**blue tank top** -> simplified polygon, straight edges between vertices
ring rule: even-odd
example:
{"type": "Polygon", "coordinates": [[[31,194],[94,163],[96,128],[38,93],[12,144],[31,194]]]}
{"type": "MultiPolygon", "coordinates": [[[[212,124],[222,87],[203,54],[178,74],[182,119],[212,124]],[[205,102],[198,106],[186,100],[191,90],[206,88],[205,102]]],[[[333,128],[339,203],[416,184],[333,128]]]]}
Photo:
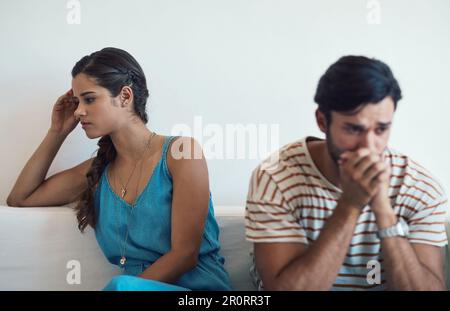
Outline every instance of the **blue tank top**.
{"type": "MultiPolygon", "coordinates": [[[[173,186],[172,177],[167,166],[167,151],[170,143],[174,137],[168,136],[163,145],[162,154],[147,184],[141,193],[136,199],[134,208],[114,192],[108,180],[107,175],[109,164],[105,168],[95,192],[96,227],[95,232],[98,243],[110,263],[117,265],[125,248],[126,262],[124,266],[124,274],[137,275],[141,273],[148,267],[171,249],[171,219],[173,186]],[[124,246],[128,218],[128,238],[124,246]]],[[[210,193],[208,212],[200,248],[197,266],[179,278],[176,285],[194,290],[230,290],[229,276],[224,268],[224,259],[219,253],[220,248],[219,239],[219,228],[214,216],[213,204],[210,193]]]]}

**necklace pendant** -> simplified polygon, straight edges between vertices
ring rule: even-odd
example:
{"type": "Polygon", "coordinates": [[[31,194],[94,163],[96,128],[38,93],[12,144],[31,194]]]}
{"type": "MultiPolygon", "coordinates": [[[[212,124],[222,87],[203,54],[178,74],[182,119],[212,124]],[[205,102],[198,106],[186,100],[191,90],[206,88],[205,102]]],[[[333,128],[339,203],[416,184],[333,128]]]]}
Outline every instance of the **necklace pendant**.
{"type": "Polygon", "coordinates": [[[123,266],[126,262],[126,259],[123,255],[120,260],[120,264],[123,266]]]}
{"type": "Polygon", "coordinates": [[[124,198],[127,192],[128,191],[124,188],[122,188],[121,193],[122,200],[124,198]]]}

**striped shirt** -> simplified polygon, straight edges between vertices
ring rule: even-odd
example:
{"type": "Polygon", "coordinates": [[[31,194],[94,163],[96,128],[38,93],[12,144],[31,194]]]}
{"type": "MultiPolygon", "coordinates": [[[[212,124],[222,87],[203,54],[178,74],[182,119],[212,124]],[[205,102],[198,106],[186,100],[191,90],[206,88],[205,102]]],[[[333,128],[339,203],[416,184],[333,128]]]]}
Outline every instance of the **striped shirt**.
{"type": "MultiPolygon", "coordinates": [[[[317,139],[312,137],[298,140],[279,149],[277,165],[268,170],[268,158],[252,172],[246,205],[246,239],[254,243],[269,242],[298,242],[306,245],[311,244],[318,238],[328,218],[332,215],[342,191],[326,179],[315,165],[307,148],[306,141],[317,139]]],[[[422,243],[442,247],[447,245],[445,223],[447,208],[447,200],[443,189],[425,169],[408,157],[390,149],[385,149],[385,156],[389,159],[391,167],[391,175],[389,193],[391,204],[397,216],[403,218],[408,224],[410,232],[407,238],[412,243],[422,243]]],[[[331,290],[386,290],[386,281],[375,217],[368,205],[363,208],[359,218],[343,264],[331,290]],[[367,275],[374,267],[367,264],[373,260],[377,260],[381,269],[381,282],[368,282],[367,275]]],[[[263,285],[256,270],[252,253],[253,261],[251,273],[258,288],[263,290],[263,285]]]]}

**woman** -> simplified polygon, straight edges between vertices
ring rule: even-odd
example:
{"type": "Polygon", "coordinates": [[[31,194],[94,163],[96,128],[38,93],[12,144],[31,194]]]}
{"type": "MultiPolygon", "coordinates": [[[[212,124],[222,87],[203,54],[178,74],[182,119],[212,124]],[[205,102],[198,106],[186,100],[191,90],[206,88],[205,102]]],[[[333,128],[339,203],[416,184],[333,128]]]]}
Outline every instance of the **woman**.
{"type": "Polygon", "coordinates": [[[128,52],[115,48],[106,48],[82,58],[72,69],[72,89],[58,99],[53,108],[51,126],[45,138],[23,169],[8,198],[8,204],[14,206],[41,206],[62,205],[79,200],[76,209],[79,229],[83,232],[88,225],[94,228],[98,242],[108,260],[123,269],[124,275],[116,277],[106,286],[105,290],[230,290],[229,277],[223,267],[224,259],[219,255],[218,226],[215,220],[209,188],[207,165],[199,145],[194,139],[185,137],[166,137],[153,132],[145,125],[148,121],[146,106],[148,95],[145,76],[139,64],[128,52]],[[92,139],[99,137],[97,156],[76,166],[45,179],[48,169],[64,140],[80,121],[88,137],[92,139]]]}

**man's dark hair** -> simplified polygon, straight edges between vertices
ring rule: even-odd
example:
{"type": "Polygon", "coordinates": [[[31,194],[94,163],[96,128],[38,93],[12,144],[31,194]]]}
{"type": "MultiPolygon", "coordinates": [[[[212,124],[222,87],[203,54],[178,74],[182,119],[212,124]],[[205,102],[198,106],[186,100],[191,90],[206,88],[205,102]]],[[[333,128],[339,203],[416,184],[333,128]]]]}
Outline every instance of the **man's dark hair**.
{"type": "Polygon", "coordinates": [[[397,103],[402,97],[401,90],[398,83],[389,67],[384,63],[378,60],[369,58],[362,56],[344,56],[328,68],[324,75],[320,78],[314,99],[317,104],[319,109],[325,116],[329,124],[331,121],[331,111],[344,112],[352,113],[359,110],[358,108],[370,103],[378,103],[388,95],[394,100],[394,108],[396,109],[397,103]]]}

